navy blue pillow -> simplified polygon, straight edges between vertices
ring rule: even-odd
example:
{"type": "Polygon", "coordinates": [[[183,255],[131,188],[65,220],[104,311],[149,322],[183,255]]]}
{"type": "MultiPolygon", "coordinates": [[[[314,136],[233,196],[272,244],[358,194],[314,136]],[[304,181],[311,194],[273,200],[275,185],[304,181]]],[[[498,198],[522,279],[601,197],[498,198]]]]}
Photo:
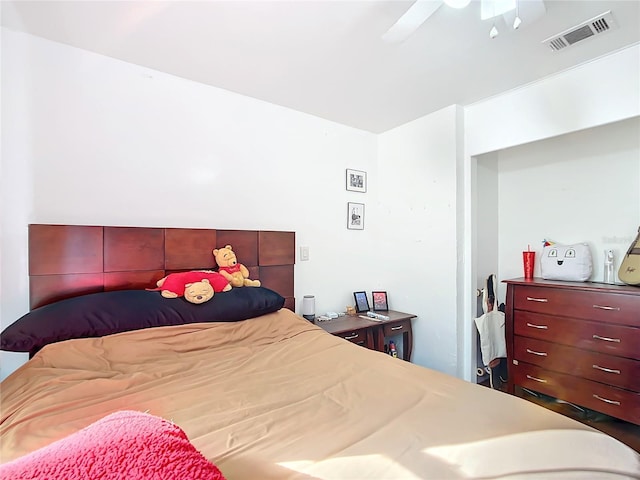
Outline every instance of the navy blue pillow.
{"type": "Polygon", "coordinates": [[[204,322],[226,322],[244,320],[276,311],[283,307],[285,299],[275,291],[262,287],[242,287],[219,293],[207,302],[198,305],[187,302],[184,298],[166,299],[158,291],[130,290],[104,292],[75,297],[40,307],[28,313],[6,328],[0,335],[0,350],[34,353],[47,344],[75,338],[96,337],[144,328],[204,322]]]}

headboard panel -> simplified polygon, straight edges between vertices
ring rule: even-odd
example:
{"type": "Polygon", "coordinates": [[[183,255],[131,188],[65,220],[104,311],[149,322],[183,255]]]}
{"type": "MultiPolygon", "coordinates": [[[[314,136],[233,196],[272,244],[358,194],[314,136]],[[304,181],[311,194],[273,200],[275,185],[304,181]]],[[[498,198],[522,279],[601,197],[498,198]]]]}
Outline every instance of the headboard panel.
{"type": "Polygon", "coordinates": [[[241,262],[250,270],[250,278],[261,280],[262,285],[278,292],[286,299],[285,307],[295,310],[294,288],[295,232],[165,228],[57,225],[31,224],[29,228],[30,309],[67,298],[96,292],[116,290],[154,288],[158,279],[172,272],[199,269],[211,269],[216,266],[211,250],[230,244],[241,262]]]}

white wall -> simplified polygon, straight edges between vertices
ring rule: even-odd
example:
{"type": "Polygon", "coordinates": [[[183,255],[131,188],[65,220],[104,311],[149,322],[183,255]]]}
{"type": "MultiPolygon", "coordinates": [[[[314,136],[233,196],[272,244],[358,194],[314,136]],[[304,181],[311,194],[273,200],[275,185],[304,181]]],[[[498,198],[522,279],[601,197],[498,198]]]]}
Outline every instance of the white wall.
{"type": "MultiPolygon", "coordinates": [[[[297,261],[295,295],[316,294],[317,311],[340,310],[353,302],[353,290],[387,290],[392,308],[416,313],[414,361],[467,378],[476,359],[471,356],[472,319],[475,314],[476,234],[473,211],[475,163],[473,156],[639,115],[637,46],[536,84],[466,108],[450,107],[378,136],[245,97],[2,28],[2,212],[0,322],[3,328],[28,309],[26,228],[29,222],[191,227],[285,229],[297,231],[297,244],[310,246],[310,262],[297,261]],[[366,203],[365,231],[346,230],[347,201],[366,203]],[[362,169],[368,173],[368,193],[346,192],[344,177],[346,168],[362,169]],[[575,106],[595,101],[596,105],[571,112],[561,95],[572,91],[575,106]],[[239,174],[244,178],[243,186],[234,181],[239,174]]],[[[1,377],[14,368],[3,352],[1,377]]]]}
{"type": "MultiPolygon", "coordinates": [[[[339,310],[353,303],[353,290],[387,290],[391,308],[416,314],[414,362],[456,374],[456,155],[462,159],[455,135],[460,123],[460,108],[449,108],[380,137],[290,110],[24,34],[3,30],[3,58],[6,62],[3,92],[17,82],[23,87],[11,92],[11,116],[24,120],[13,125],[3,165],[28,165],[6,179],[26,198],[29,208],[6,220],[6,229],[20,234],[10,245],[3,245],[2,257],[11,256],[20,266],[2,263],[3,278],[20,278],[22,289],[2,290],[3,327],[28,310],[26,224],[43,223],[282,229],[296,230],[298,245],[310,246],[310,262],[297,261],[295,295],[315,294],[317,311],[339,310]],[[365,231],[346,230],[347,201],[365,203],[365,231]],[[345,168],[367,171],[367,193],[345,191],[345,168]]],[[[13,370],[5,365],[3,376],[13,370]]]]}
{"type": "Polygon", "coordinates": [[[534,276],[540,276],[540,258],[543,238],[566,244],[587,242],[590,246],[594,270],[590,280],[603,281],[604,249],[613,249],[615,254],[615,270],[616,274],[622,258],[635,236],[640,220],[640,190],[638,180],[640,173],[640,117],[634,118],[509,149],[499,152],[499,270],[502,279],[522,276],[521,252],[529,244],[537,252],[534,276]]]}
{"type": "MultiPolygon", "coordinates": [[[[14,45],[15,48],[5,50],[6,40],[3,33],[1,40],[2,49],[1,62],[1,114],[0,187],[0,325],[2,329],[27,311],[29,307],[28,259],[26,253],[28,239],[27,224],[33,213],[31,170],[32,160],[30,134],[30,119],[26,113],[28,106],[29,81],[23,66],[23,60],[28,57],[28,48],[26,44],[14,45]]],[[[26,361],[27,355],[23,353],[0,352],[0,378],[4,378],[7,374],[26,361]]]]}
{"type": "Polygon", "coordinates": [[[635,45],[527,86],[465,107],[466,154],[470,157],[621,120],[640,115],[640,45],[635,45]]]}
{"type": "MultiPolygon", "coordinates": [[[[595,242],[596,266],[600,268],[602,251],[609,242],[602,240],[610,235],[618,239],[610,246],[619,250],[628,237],[623,231],[634,233],[640,223],[638,191],[640,187],[640,175],[637,169],[638,153],[632,139],[629,153],[618,152],[627,158],[622,171],[617,171],[612,177],[625,177],[624,185],[632,192],[613,192],[605,204],[622,220],[597,224],[584,217],[572,224],[559,220],[535,224],[536,232],[522,237],[517,228],[514,235],[504,233],[505,222],[514,222],[516,209],[531,210],[545,205],[546,186],[555,182],[557,189],[563,180],[556,177],[549,182],[543,175],[539,163],[552,162],[574,150],[569,156],[580,171],[571,173],[575,180],[572,188],[560,193],[562,201],[574,202],[569,196],[585,182],[585,192],[578,197],[585,202],[591,193],[593,198],[599,195],[604,174],[603,165],[616,155],[618,138],[606,134],[599,137],[601,143],[591,151],[574,143],[590,139],[593,132],[586,130],[640,117],[640,45],[635,45],[532,84],[465,107],[465,242],[464,255],[470,260],[465,266],[463,296],[473,298],[479,273],[476,259],[487,255],[480,230],[482,226],[474,203],[484,187],[478,183],[478,170],[500,157],[498,169],[504,168],[506,157],[525,155],[530,157],[517,163],[521,168],[514,181],[521,189],[508,192],[502,190],[511,178],[500,176],[500,208],[512,209],[512,214],[501,213],[498,220],[500,258],[495,266],[500,279],[521,276],[521,250],[531,241],[541,241],[540,232],[545,229],[544,236],[562,236],[557,241],[569,242],[569,237],[595,242]],[[502,152],[510,147],[530,145],[533,150],[519,148],[512,154],[502,152]],[[583,130],[584,134],[567,139],[562,136],[583,130]],[[621,202],[634,200],[636,206],[619,207],[621,202]],[[558,140],[536,146],[535,142],[554,138],[558,140]],[[522,194],[523,189],[529,192],[528,196],[522,194]],[[559,233],[546,232],[549,228],[559,233]]],[[[473,379],[473,358],[470,353],[461,360],[464,364],[463,378],[473,379]]],[[[470,330],[464,335],[465,352],[472,352],[476,332],[470,330]]],[[[464,309],[463,316],[471,323],[475,313],[475,304],[464,309]]],[[[569,175],[568,163],[562,165],[558,171],[569,175]]],[[[632,122],[628,127],[632,136],[634,127],[632,122]]],[[[488,181],[493,185],[498,181],[496,177],[488,181]]],[[[500,285],[500,293],[504,299],[504,287],[500,285]]],[[[518,225],[528,229],[521,220],[518,225]]]]}
{"type": "Polygon", "coordinates": [[[376,268],[384,268],[393,300],[402,299],[401,307],[420,316],[413,324],[415,336],[414,362],[456,375],[457,371],[457,267],[458,263],[457,244],[457,172],[456,160],[458,153],[457,123],[460,115],[459,107],[450,107],[379,135],[378,177],[384,179],[384,189],[379,189],[375,222],[377,239],[376,268]]]}
{"type": "Polygon", "coordinates": [[[478,253],[477,266],[477,278],[480,283],[484,282],[491,273],[497,274],[499,230],[500,225],[498,220],[499,200],[499,191],[498,174],[499,168],[498,155],[494,153],[485,155],[477,164],[477,180],[478,188],[476,202],[477,226],[477,249],[478,253]]]}
{"type": "MultiPolygon", "coordinates": [[[[318,311],[341,310],[353,301],[353,290],[387,289],[389,276],[371,263],[380,254],[375,247],[375,206],[369,201],[381,187],[376,176],[377,140],[375,135],[256,100],[10,30],[2,29],[2,168],[2,289],[0,296],[3,328],[28,311],[27,223],[87,224],[295,230],[298,245],[310,246],[310,261],[296,264],[295,296],[300,302],[304,294],[316,293],[318,311]],[[367,205],[366,230],[354,231],[346,229],[347,201],[364,201],[367,205]],[[345,191],[345,168],[368,171],[368,194],[345,191]]],[[[14,369],[13,356],[2,352],[2,376],[14,369]]],[[[404,307],[399,296],[394,303],[399,310],[404,307]]]]}

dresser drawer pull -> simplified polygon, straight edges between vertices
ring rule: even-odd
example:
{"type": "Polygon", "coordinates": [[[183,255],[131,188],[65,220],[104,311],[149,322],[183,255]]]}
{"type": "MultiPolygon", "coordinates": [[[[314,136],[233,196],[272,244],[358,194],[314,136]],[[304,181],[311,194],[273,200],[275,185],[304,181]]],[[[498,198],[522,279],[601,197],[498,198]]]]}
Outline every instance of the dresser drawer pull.
{"type": "Polygon", "coordinates": [[[538,325],[529,323],[525,324],[529,327],[535,328],[538,329],[548,329],[548,326],[544,325],[538,325]]]}
{"type": "Polygon", "coordinates": [[[601,340],[605,341],[610,342],[620,343],[621,340],[617,338],[615,338],[603,337],[595,334],[591,337],[594,339],[601,340]]]}
{"type": "Polygon", "coordinates": [[[601,401],[611,404],[616,405],[620,405],[620,402],[618,401],[611,400],[598,396],[600,395],[594,394],[593,393],[593,397],[601,401]]]}
{"type": "Polygon", "coordinates": [[[547,353],[545,352],[539,352],[531,350],[527,348],[526,351],[527,353],[532,354],[539,356],[547,356],[547,353]]]}
{"type": "Polygon", "coordinates": [[[360,335],[358,334],[354,334],[347,336],[343,337],[344,339],[349,340],[357,338],[360,335]]]}
{"type": "Polygon", "coordinates": [[[528,379],[536,381],[542,383],[547,383],[547,380],[541,379],[531,376],[527,374],[526,376],[528,379]]]}
{"type": "Polygon", "coordinates": [[[599,366],[594,364],[593,366],[592,364],[592,368],[600,370],[605,372],[610,373],[620,374],[621,372],[620,370],[616,369],[611,369],[604,367],[599,366]]]}
{"type": "Polygon", "coordinates": [[[620,307],[603,306],[594,304],[593,307],[593,308],[610,311],[620,311],[620,307]]]}
{"type": "Polygon", "coordinates": [[[391,327],[391,329],[392,331],[399,330],[403,328],[403,326],[394,326],[396,327],[391,327]]]}
{"type": "Polygon", "coordinates": [[[544,298],[538,298],[530,297],[526,297],[526,300],[529,301],[539,302],[544,303],[548,302],[548,299],[544,298]]]}
{"type": "Polygon", "coordinates": [[[355,345],[358,345],[363,346],[365,342],[364,341],[360,341],[355,343],[357,344],[355,345]]]}

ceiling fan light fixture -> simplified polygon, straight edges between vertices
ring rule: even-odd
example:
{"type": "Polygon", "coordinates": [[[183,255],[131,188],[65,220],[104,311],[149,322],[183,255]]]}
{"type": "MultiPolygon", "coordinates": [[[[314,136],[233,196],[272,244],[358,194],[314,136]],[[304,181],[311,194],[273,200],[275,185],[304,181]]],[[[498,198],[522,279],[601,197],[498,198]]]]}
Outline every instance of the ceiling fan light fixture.
{"type": "Polygon", "coordinates": [[[469,4],[471,0],[444,0],[444,3],[449,6],[453,8],[460,9],[464,8],[469,5],[469,4]]]}
{"type": "Polygon", "coordinates": [[[518,29],[522,22],[522,21],[519,16],[516,16],[514,20],[513,27],[514,30],[518,29]]]}
{"type": "Polygon", "coordinates": [[[515,17],[513,25],[513,29],[516,30],[521,25],[522,21],[520,17],[519,16],[519,5],[518,0],[516,0],[515,17]]]}

